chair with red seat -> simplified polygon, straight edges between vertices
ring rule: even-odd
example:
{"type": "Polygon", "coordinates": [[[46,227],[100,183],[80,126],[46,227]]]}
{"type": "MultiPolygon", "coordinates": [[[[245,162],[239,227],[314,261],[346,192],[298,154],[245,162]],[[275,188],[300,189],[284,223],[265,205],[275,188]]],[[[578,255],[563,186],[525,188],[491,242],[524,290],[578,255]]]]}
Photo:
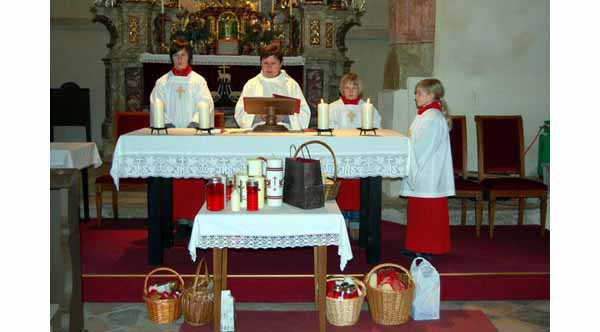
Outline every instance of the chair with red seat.
{"type": "Polygon", "coordinates": [[[523,138],[523,125],[521,116],[475,116],[477,131],[478,159],[478,168],[480,183],[489,193],[489,215],[490,235],[493,239],[494,229],[494,222],[495,206],[497,198],[513,198],[518,199],[518,225],[523,225],[525,201],[526,198],[540,198],[540,234],[544,238],[548,189],[544,183],[534,180],[525,178],[523,138]]]}
{"type": "MultiPolygon", "coordinates": [[[[113,133],[114,143],[123,134],[139,129],[149,127],[149,112],[116,112],[114,118],[113,133]]],[[[112,191],[112,206],[114,218],[118,219],[118,192],[114,185],[113,177],[109,174],[105,174],[96,178],[95,184],[96,188],[96,203],[97,227],[100,228],[102,219],[102,195],[104,191],[112,191]]],[[[142,178],[124,178],[119,180],[119,187],[120,191],[135,191],[146,192],[146,179],[142,178]]]]}
{"type": "Polygon", "coordinates": [[[472,181],[467,178],[467,137],[466,116],[451,116],[452,124],[452,129],[449,134],[451,145],[451,149],[455,179],[455,197],[460,198],[462,202],[461,217],[461,225],[466,225],[466,218],[467,202],[470,198],[475,200],[476,236],[479,238],[482,219],[483,209],[483,188],[478,182],[472,181]]]}

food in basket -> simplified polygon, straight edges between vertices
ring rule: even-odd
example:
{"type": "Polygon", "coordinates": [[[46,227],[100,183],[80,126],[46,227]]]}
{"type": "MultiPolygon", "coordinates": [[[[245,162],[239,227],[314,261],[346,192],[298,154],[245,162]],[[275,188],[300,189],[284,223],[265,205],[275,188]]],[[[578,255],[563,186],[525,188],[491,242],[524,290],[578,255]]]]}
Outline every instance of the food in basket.
{"type": "Polygon", "coordinates": [[[177,284],[176,282],[170,282],[163,284],[154,284],[148,288],[148,294],[152,300],[163,299],[175,299],[180,296],[180,292],[177,288],[176,290],[177,284]]]}
{"type": "Polygon", "coordinates": [[[369,278],[369,285],[374,288],[378,288],[382,290],[389,291],[401,291],[407,288],[404,283],[401,279],[399,274],[393,270],[381,270],[376,273],[371,275],[369,278]]]}

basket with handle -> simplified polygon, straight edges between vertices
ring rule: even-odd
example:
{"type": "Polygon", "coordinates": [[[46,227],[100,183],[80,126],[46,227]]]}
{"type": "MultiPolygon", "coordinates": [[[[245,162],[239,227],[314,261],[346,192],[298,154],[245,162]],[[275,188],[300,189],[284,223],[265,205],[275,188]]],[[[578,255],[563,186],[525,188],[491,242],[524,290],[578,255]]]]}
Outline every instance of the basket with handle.
{"type": "Polygon", "coordinates": [[[367,288],[368,304],[369,310],[372,318],[375,323],[383,325],[396,325],[404,323],[409,320],[416,285],[409,271],[403,267],[399,265],[391,263],[385,263],[373,267],[363,280],[367,288]],[[377,287],[372,287],[369,283],[372,274],[384,268],[390,268],[402,271],[397,272],[400,278],[407,288],[399,291],[389,290],[384,290],[377,287]]]}
{"type": "MultiPolygon", "coordinates": [[[[336,326],[352,326],[358,321],[363,303],[367,293],[365,284],[357,278],[352,277],[352,279],[356,285],[360,288],[362,295],[355,298],[338,299],[329,297],[326,297],[326,318],[329,323],[336,326]]],[[[328,281],[334,280],[344,280],[344,277],[333,277],[328,279],[328,281]]]]}
{"type": "Polygon", "coordinates": [[[208,286],[211,281],[208,272],[207,263],[203,257],[198,264],[195,278],[192,286],[183,290],[181,298],[181,303],[185,322],[193,326],[205,325],[211,321],[213,314],[214,293],[208,286]],[[200,273],[202,266],[204,269],[204,274],[200,273]]]}
{"type": "Polygon", "coordinates": [[[181,316],[181,305],[179,295],[177,298],[159,299],[154,298],[148,295],[148,281],[151,276],[160,271],[165,271],[173,273],[177,278],[180,284],[176,289],[181,290],[184,286],[184,282],[181,276],[175,270],[164,267],[153,269],[146,277],[144,283],[144,287],[143,298],[146,304],[149,320],[153,322],[161,324],[174,322],[181,316]]]}
{"type": "Polygon", "coordinates": [[[312,140],[306,142],[302,144],[298,147],[293,155],[293,158],[296,158],[299,152],[304,148],[308,150],[307,146],[311,144],[319,144],[325,147],[331,154],[333,159],[334,167],[334,173],[333,178],[328,178],[331,182],[323,183],[324,193],[324,200],[333,200],[337,197],[339,190],[341,182],[337,178],[337,160],[335,154],[333,150],[329,145],[322,141],[316,140],[312,140]]]}

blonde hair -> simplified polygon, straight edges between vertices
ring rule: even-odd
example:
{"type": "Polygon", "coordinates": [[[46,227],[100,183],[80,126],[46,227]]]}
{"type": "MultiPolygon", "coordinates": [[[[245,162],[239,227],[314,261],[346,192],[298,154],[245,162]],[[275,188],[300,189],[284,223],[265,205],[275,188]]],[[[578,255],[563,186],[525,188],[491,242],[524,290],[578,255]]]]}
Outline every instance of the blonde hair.
{"type": "Polygon", "coordinates": [[[445,92],[444,88],[441,82],[437,79],[426,79],[419,81],[415,87],[415,94],[418,88],[420,88],[426,92],[433,94],[434,100],[439,101],[441,105],[441,109],[442,113],[446,119],[448,125],[448,129],[451,130],[452,128],[452,121],[448,110],[448,106],[444,98],[445,92]]]}
{"type": "Polygon", "coordinates": [[[347,83],[351,83],[356,86],[357,86],[359,96],[362,92],[362,83],[357,74],[352,72],[350,72],[343,75],[340,81],[339,91],[343,96],[343,88],[347,83]]]}

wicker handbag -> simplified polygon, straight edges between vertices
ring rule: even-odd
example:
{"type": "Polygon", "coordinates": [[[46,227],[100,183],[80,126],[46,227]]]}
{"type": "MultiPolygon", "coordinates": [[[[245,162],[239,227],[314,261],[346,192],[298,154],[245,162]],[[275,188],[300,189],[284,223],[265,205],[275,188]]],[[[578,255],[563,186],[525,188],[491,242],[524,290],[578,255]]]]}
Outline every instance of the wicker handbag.
{"type": "Polygon", "coordinates": [[[206,262],[203,257],[198,264],[194,281],[192,286],[183,290],[181,299],[184,317],[185,322],[193,326],[198,326],[207,324],[212,320],[213,312],[214,292],[208,289],[208,286],[211,281],[208,274],[208,270],[206,262]],[[204,267],[204,273],[202,276],[200,273],[202,267],[204,267]]]}
{"type": "Polygon", "coordinates": [[[153,270],[145,277],[144,286],[143,298],[146,304],[149,320],[156,323],[162,324],[174,322],[181,316],[181,307],[180,298],[172,299],[152,299],[148,294],[148,281],[151,276],[157,272],[162,271],[167,271],[173,273],[178,279],[179,285],[175,290],[181,290],[184,286],[184,282],[181,276],[175,271],[169,268],[163,267],[153,270]]]}
{"type": "Polygon", "coordinates": [[[341,183],[337,178],[337,159],[333,150],[329,145],[322,141],[316,140],[312,140],[304,143],[298,147],[293,156],[295,159],[301,150],[311,144],[319,144],[325,147],[331,154],[333,159],[334,167],[334,173],[333,178],[327,178],[332,181],[327,181],[327,183],[323,183],[324,197],[325,201],[331,200],[335,200],[338,194],[341,183]]]}
{"type": "Polygon", "coordinates": [[[367,288],[368,304],[372,319],[375,323],[383,325],[397,325],[409,321],[412,303],[416,286],[414,281],[409,271],[400,265],[389,263],[374,266],[364,278],[364,282],[367,288]],[[406,289],[400,291],[386,290],[371,286],[369,283],[370,276],[383,268],[391,268],[400,270],[404,273],[398,273],[402,282],[406,285],[406,289]]]}
{"type": "MultiPolygon", "coordinates": [[[[326,297],[326,318],[329,323],[336,326],[352,326],[358,321],[363,303],[366,296],[366,288],[364,283],[356,278],[352,277],[352,279],[362,292],[362,295],[355,298],[341,299],[326,297]]],[[[328,281],[335,280],[343,280],[343,277],[334,277],[328,279],[328,281]]]]}

